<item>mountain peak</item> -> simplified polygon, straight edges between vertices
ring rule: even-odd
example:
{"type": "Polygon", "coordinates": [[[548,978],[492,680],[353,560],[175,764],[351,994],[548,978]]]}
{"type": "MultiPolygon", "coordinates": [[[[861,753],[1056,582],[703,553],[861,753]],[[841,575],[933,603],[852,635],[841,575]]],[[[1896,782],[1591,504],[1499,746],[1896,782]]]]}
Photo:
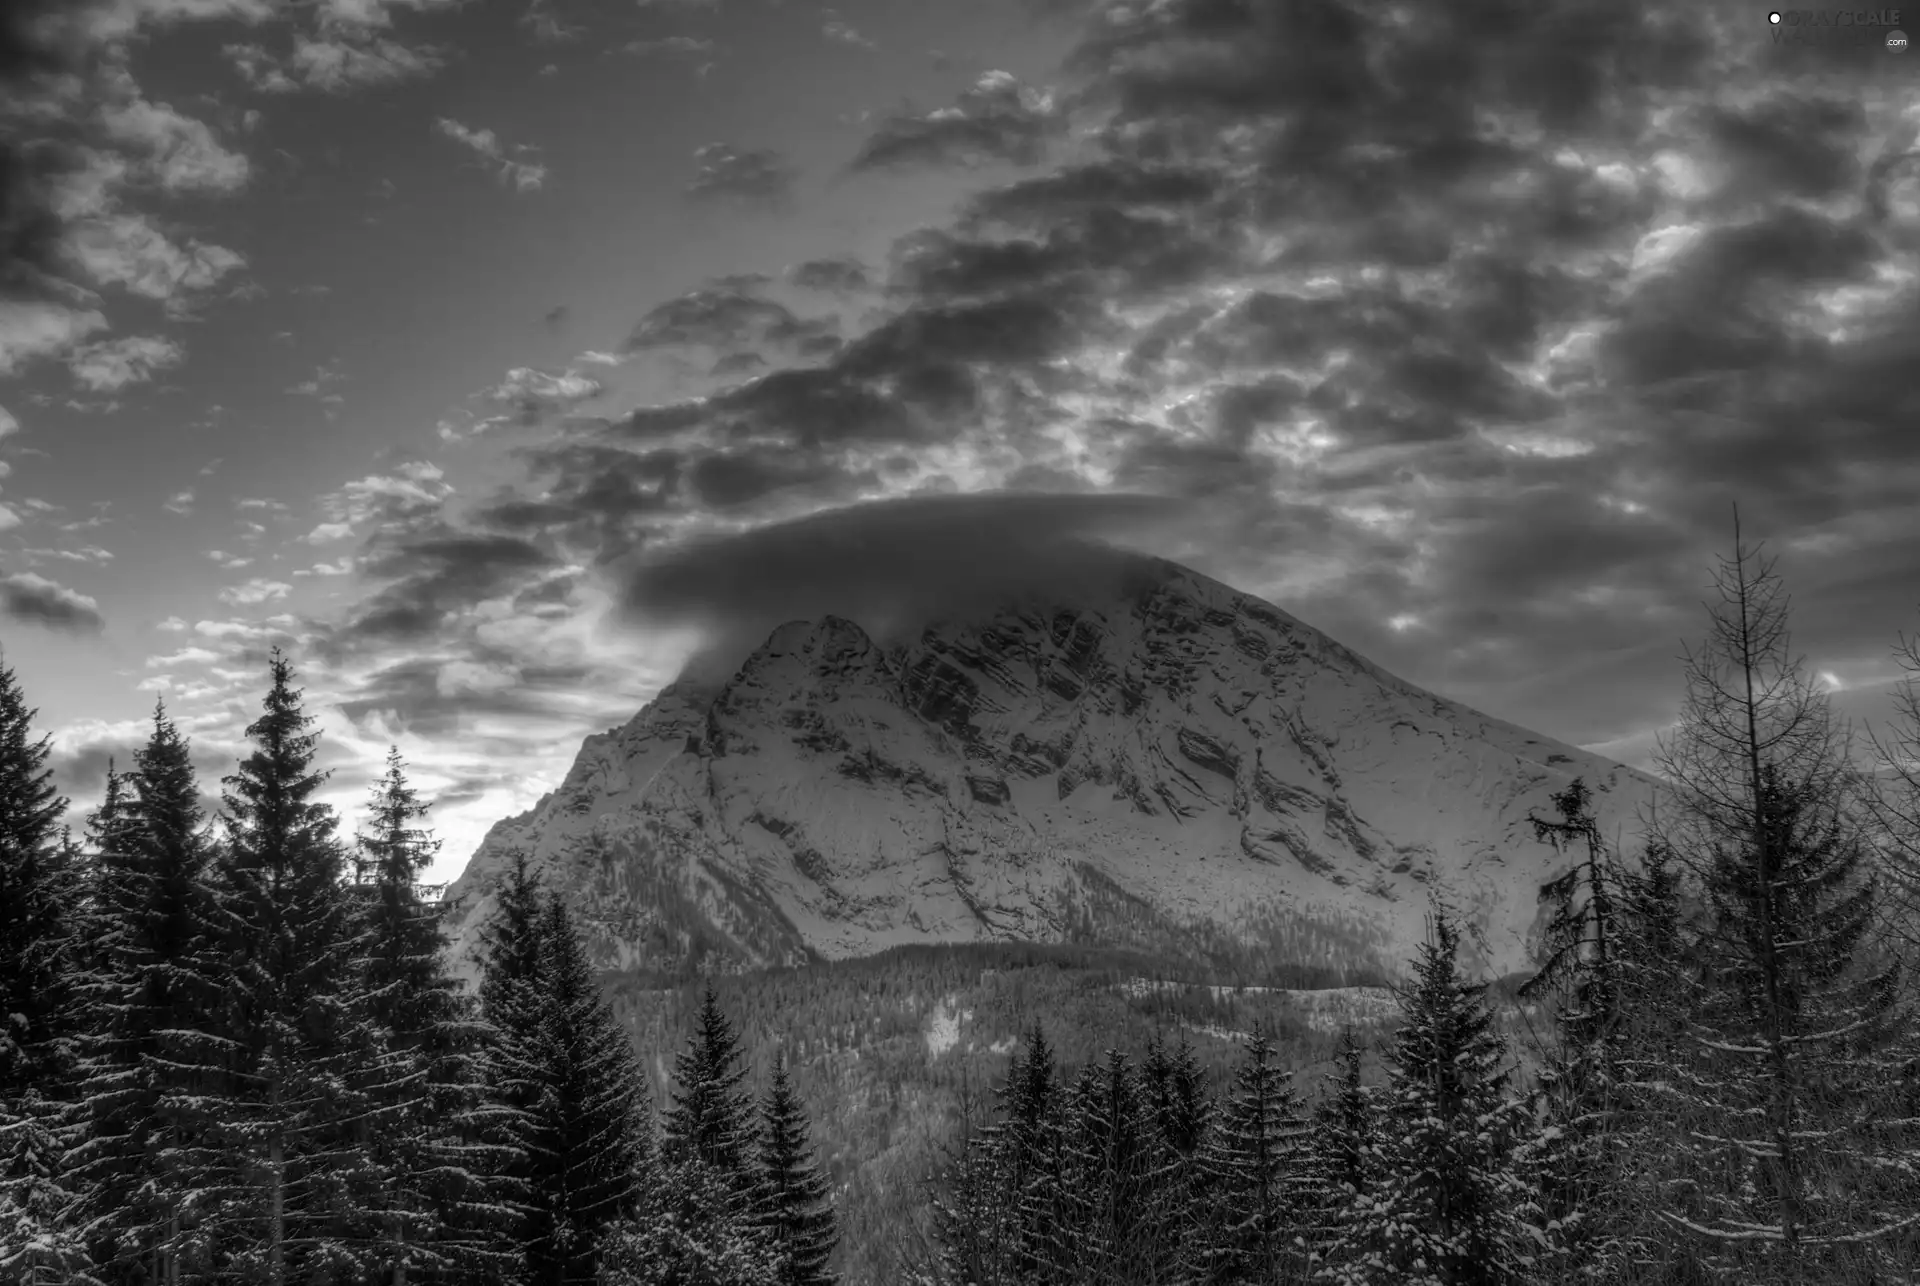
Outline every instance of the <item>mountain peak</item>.
{"type": "Polygon", "coordinates": [[[971,608],[883,646],[859,622],[836,615],[781,623],[722,685],[674,685],[623,729],[588,741],[565,784],[530,813],[494,828],[448,896],[465,941],[513,847],[523,845],[576,906],[602,965],[681,969],[694,954],[740,967],[855,955],[914,941],[1095,937],[1183,952],[1280,937],[1300,950],[1372,953],[1392,968],[1419,939],[1431,901],[1459,914],[1483,943],[1484,965],[1502,972],[1524,967],[1538,920],[1538,888],[1566,863],[1526,825],[1575,774],[1590,782],[1606,829],[1628,822],[1652,783],[1639,774],[1410,686],[1273,606],[1163,560],[1132,559],[1111,582],[1081,593],[1021,594],[990,610],[971,608]]]}

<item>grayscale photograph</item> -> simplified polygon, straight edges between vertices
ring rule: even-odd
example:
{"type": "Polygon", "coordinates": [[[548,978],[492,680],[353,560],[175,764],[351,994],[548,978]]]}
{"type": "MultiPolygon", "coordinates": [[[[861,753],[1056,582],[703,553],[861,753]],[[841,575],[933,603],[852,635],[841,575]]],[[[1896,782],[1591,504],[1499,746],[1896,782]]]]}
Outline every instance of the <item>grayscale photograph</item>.
{"type": "Polygon", "coordinates": [[[403,0],[0,0],[0,1286],[1920,1286],[1920,53],[1920,8],[1768,8],[1738,0],[403,0]]]}

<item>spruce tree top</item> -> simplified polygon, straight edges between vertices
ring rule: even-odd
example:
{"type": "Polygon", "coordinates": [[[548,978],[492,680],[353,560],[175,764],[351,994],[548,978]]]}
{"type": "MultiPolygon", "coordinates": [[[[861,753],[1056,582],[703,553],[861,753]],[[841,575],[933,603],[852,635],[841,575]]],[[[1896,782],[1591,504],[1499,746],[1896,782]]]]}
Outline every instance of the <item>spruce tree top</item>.
{"type": "Polygon", "coordinates": [[[234,862],[237,866],[277,865],[287,860],[291,849],[331,844],[336,823],[332,810],[311,798],[330,774],[312,769],[319,737],[308,730],[314,721],[301,705],[302,692],[292,686],[292,664],[275,648],[270,661],[272,683],[263,703],[265,713],[244,731],[255,747],[236,773],[223,779],[226,790],[223,800],[234,862]]]}

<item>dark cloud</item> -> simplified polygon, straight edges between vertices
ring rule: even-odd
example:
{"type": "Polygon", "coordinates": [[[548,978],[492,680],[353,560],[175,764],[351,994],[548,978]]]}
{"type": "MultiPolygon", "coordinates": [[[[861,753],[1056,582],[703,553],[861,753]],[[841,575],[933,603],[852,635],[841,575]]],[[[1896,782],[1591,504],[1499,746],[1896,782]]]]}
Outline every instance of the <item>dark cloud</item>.
{"type": "Polygon", "coordinates": [[[741,150],[722,143],[712,143],[696,149],[694,156],[698,169],[685,194],[694,201],[733,203],[751,207],[784,208],[792,204],[798,175],[793,166],[776,150],[767,148],[741,150]]]}
{"type": "Polygon", "coordinates": [[[1134,565],[1102,541],[1147,539],[1154,524],[1177,517],[1179,506],[1160,498],[1122,494],[1092,495],[979,494],[919,497],[838,509],[686,546],[624,567],[620,608],[633,621],[650,626],[698,627],[708,636],[716,664],[734,663],[780,622],[832,613],[854,619],[878,634],[898,633],[950,612],[957,615],[1012,594],[1098,594],[1134,565]]]}
{"type": "Polygon", "coordinates": [[[746,449],[725,454],[701,455],[688,466],[684,476],[691,500],[713,510],[735,510],[753,504],[774,493],[807,487],[815,503],[845,499],[855,488],[876,482],[871,474],[851,475],[823,460],[793,459],[791,452],[746,449]]]}
{"type": "Polygon", "coordinates": [[[34,573],[18,573],[0,579],[0,614],[17,623],[80,635],[97,635],[105,630],[105,621],[94,599],[34,573]]]}
{"type": "Polygon", "coordinates": [[[477,534],[438,525],[423,531],[377,535],[365,545],[355,568],[365,580],[390,582],[362,603],[343,625],[336,642],[402,642],[434,636],[450,615],[506,593],[530,577],[557,565],[551,554],[526,540],[506,534],[477,534]]]}
{"type": "MultiPolygon", "coordinates": [[[[388,716],[406,732],[423,737],[443,737],[464,733],[468,723],[477,716],[550,720],[571,696],[594,689],[603,678],[587,666],[530,665],[502,650],[475,646],[458,658],[411,656],[382,667],[358,682],[336,705],[350,722],[360,726],[372,716],[388,716]]],[[[524,752],[524,744],[498,747],[524,752]]],[[[473,747],[477,753],[491,749],[483,744],[473,747]]]]}
{"type": "Polygon", "coordinates": [[[804,289],[843,295],[863,292],[872,288],[872,281],[866,265],[854,257],[835,257],[808,261],[794,266],[788,273],[788,279],[794,286],[804,289]]]}
{"type": "Polygon", "coordinates": [[[759,293],[759,281],[717,283],[709,288],[692,291],[657,306],[640,319],[626,341],[627,352],[673,346],[701,346],[724,349],[762,344],[793,345],[832,329],[831,321],[801,318],[789,308],[759,293]]]}
{"type": "Polygon", "coordinates": [[[80,163],[72,140],[49,130],[47,120],[26,119],[9,108],[27,103],[45,81],[78,70],[78,46],[59,19],[70,16],[61,0],[12,0],[0,8],[0,104],[0,164],[0,299],[34,298],[44,295],[49,278],[60,273],[59,246],[64,229],[58,213],[58,181],[80,163]]]}
{"type": "MultiPolygon", "coordinates": [[[[104,798],[106,777],[109,767],[122,774],[136,770],[136,755],[150,739],[146,728],[123,736],[105,735],[65,741],[55,745],[48,761],[57,791],[68,798],[74,810],[83,817],[99,807],[104,798]]],[[[221,778],[236,771],[237,759],[234,749],[188,735],[189,754],[199,793],[199,803],[209,819],[221,807],[221,778]]],[[[75,817],[76,830],[83,823],[75,817]]]]}
{"type": "Polygon", "coordinates": [[[1173,291],[1223,275],[1235,268],[1238,256],[1231,230],[1198,219],[1174,220],[1151,213],[1108,207],[1062,217],[1041,236],[986,240],[934,229],[905,238],[894,247],[891,286],[902,297],[929,301],[972,298],[1015,291],[1043,294],[1065,289],[1131,300],[1156,300],[1173,291]]]}
{"type": "Polygon", "coordinates": [[[850,165],[855,171],[933,165],[975,165],[998,162],[1032,166],[1041,160],[1047,141],[1058,131],[1060,119],[1051,94],[1025,86],[1007,72],[989,71],[959,96],[954,106],[927,111],[908,109],[885,118],[864,143],[850,165]]]}
{"type": "Polygon", "coordinates": [[[717,359],[709,371],[710,375],[720,378],[729,378],[765,369],[769,364],[766,359],[756,352],[738,352],[725,355],[717,359]]]}
{"type": "Polygon", "coordinates": [[[565,412],[582,403],[598,398],[605,390],[600,382],[577,371],[551,372],[527,368],[513,368],[501,383],[483,394],[487,400],[505,409],[512,421],[524,427],[538,425],[551,416],[565,412]]]}
{"type": "MultiPolygon", "coordinates": [[[[988,595],[1001,572],[1108,531],[1100,491],[1128,490],[1188,502],[1181,521],[1140,528],[1140,542],[1275,600],[1406,677],[1576,741],[1628,737],[1672,714],[1679,640],[1697,634],[1704,573],[1727,542],[1730,502],[1789,554],[1819,656],[1874,658],[1909,613],[1919,496],[1920,287],[1905,270],[1920,250],[1920,160],[1897,59],[1778,48],[1745,6],[1584,0],[1381,7],[1326,0],[1162,0],[1090,5],[1060,107],[1027,111],[1011,87],[884,124],[859,163],[1043,159],[1043,140],[1069,112],[1084,125],[1069,162],[973,193],[952,222],[901,238],[859,331],[805,334],[765,280],[710,285],[710,303],[656,313],[649,342],[738,349],[716,373],[744,380],[708,396],[637,409],[608,427],[573,425],[527,459],[544,490],[499,497],[478,515],[488,532],[562,544],[577,561],[631,571],[625,602],[634,619],[701,623],[736,643],[789,615],[913,616],[920,582],[988,595]],[[672,552],[680,533],[910,488],[997,492],[860,507],[672,552]]],[[[792,269],[787,286],[837,293],[866,285],[860,265],[827,260],[792,269]]],[[[723,148],[704,157],[717,170],[753,171],[723,148]]]]}
{"type": "Polygon", "coordinates": [[[522,452],[534,480],[546,484],[545,494],[535,498],[516,493],[497,496],[478,508],[471,519],[481,527],[519,536],[545,535],[598,562],[621,556],[645,544],[656,527],[673,513],[678,500],[682,459],[679,452],[663,449],[633,450],[604,441],[569,440],[522,452]]]}

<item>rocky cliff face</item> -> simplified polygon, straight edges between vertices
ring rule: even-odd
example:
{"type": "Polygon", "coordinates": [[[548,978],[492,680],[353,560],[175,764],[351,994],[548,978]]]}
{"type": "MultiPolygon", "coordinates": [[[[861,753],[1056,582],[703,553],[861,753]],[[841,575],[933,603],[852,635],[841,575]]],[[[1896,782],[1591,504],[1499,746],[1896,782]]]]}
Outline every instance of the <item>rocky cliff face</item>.
{"type": "Polygon", "coordinates": [[[833,617],[781,626],[724,685],[674,684],[623,727],[588,739],[565,783],[526,814],[497,823],[448,892],[457,966],[469,974],[476,932],[493,907],[491,892],[516,847],[576,906],[603,967],[741,967],[864,954],[907,942],[1059,938],[1113,930],[1222,941],[1284,931],[1327,952],[1327,935],[1297,937],[1300,925],[1327,927],[1397,963],[1417,944],[1433,897],[1476,929],[1485,968],[1520,970],[1540,921],[1538,888],[1567,862],[1533,837],[1525,819],[1577,774],[1595,789],[1602,826],[1629,834],[1652,782],[1633,771],[1407,685],[1276,608],[1173,564],[1139,559],[1121,587],[934,625],[912,641],[885,647],[854,622],[833,617]]]}

